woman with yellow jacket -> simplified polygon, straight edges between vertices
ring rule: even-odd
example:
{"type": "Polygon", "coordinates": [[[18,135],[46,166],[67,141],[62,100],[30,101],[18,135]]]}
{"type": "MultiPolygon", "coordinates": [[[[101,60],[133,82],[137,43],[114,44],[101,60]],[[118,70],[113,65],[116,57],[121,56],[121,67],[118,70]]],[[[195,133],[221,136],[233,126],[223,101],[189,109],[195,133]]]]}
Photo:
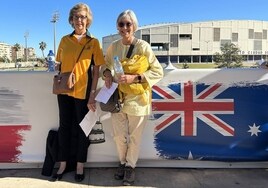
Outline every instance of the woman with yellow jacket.
{"type": "Polygon", "coordinates": [[[118,113],[112,113],[113,134],[118,153],[120,163],[114,177],[119,180],[123,180],[123,185],[133,185],[135,178],[135,174],[134,170],[138,159],[142,134],[148,118],[148,116],[151,112],[151,87],[155,84],[163,77],[163,69],[152,50],[150,45],[146,41],[135,38],[134,34],[138,27],[138,22],[135,13],[131,10],[126,10],[119,15],[116,22],[117,29],[122,38],[114,42],[109,46],[105,57],[106,63],[103,69],[103,75],[106,87],[111,87],[112,81],[116,80],[119,85],[119,91],[122,101],[122,110],[118,113]],[[114,75],[113,65],[115,56],[118,56],[124,68],[124,74],[119,76],[114,75]],[[132,43],[134,48],[131,54],[130,58],[126,58],[128,51],[132,43]]]}

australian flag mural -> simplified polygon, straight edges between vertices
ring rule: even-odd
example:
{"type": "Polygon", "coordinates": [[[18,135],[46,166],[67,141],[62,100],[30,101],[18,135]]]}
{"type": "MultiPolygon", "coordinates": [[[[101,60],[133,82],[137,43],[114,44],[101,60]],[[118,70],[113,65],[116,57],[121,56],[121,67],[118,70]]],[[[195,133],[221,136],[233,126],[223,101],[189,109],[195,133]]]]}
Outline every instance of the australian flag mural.
{"type": "Polygon", "coordinates": [[[160,156],[166,159],[189,159],[202,160],[225,161],[268,161],[268,85],[257,83],[245,83],[233,84],[209,83],[187,82],[172,83],[166,86],[161,87],[157,86],[153,86],[153,99],[152,106],[154,119],[155,131],[154,141],[156,150],[160,156]]]}

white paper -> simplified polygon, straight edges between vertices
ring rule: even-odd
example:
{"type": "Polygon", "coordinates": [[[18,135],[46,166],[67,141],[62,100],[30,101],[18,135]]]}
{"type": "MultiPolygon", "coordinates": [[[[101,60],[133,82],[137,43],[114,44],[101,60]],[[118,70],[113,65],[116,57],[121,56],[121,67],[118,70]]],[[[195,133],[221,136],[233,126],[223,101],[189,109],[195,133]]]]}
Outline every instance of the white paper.
{"type": "Polygon", "coordinates": [[[101,88],[99,92],[95,98],[96,101],[102,102],[106,104],[109,99],[114,92],[118,85],[118,83],[113,82],[111,87],[108,89],[105,85],[101,88]]]}
{"type": "Polygon", "coordinates": [[[80,123],[80,125],[86,136],[88,136],[90,133],[96,122],[97,121],[98,121],[100,116],[99,111],[99,107],[98,105],[95,111],[96,112],[90,111],[86,114],[84,118],[80,123]]]}

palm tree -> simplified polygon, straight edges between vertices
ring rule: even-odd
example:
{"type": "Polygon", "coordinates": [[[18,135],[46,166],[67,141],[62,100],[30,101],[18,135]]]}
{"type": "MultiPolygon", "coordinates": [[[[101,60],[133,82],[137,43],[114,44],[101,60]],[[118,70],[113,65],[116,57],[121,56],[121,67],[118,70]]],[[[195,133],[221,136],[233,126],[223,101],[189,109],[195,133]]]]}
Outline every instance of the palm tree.
{"type": "Polygon", "coordinates": [[[21,47],[20,48],[20,44],[16,43],[13,47],[13,49],[14,49],[16,53],[15,52],[16,57],[15,58],[17,59],[15,59],[17,63],[17,60],[18,54],[17,54],[21,47]]]}
{"type": "Polygon", "coordinates": [[[46,49],[47,44],[46,43],[42,41],[42,42],[39,43],[39,48],[41,49],[43,57],[45,58],[44,53],[45,48],[46,49]]]}

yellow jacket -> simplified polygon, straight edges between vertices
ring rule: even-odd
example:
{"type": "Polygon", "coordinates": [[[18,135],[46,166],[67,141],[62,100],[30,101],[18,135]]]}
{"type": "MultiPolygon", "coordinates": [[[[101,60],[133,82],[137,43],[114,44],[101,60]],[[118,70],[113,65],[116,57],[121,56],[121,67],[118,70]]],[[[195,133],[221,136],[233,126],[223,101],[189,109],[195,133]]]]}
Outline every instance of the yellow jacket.
{"type": "MultiPolygon", "coordinates": [[[[126,74],[142,74],[147,71],[149,67],[149,63],[147,57],[143,55],[134,55],[133,58],[123,60],[121,63],[123,67],[125,75],[126,74]]],[[[145,90],[149,89],[149,85],[146,81],[145,83],[141,83],[123,84],[119,84],[119,91],[125,94],[132,94],[139,95],[144,93],[145,91],[145,90]]]]}
{"type": "MultiPolygon", "coordinates": [[[[141,73],[144,78],[144,83],[147,83],[149,88],[150,88],[160,80],[163,76],[163,69],[152,50],[150,44],[143,40],[139,39],[136,43],[132,53],[131,59],[135,59],[134,56],[139,57],[145,57],[148,61],[149,66],[145,72],[141,73]]],[[[122,112],[130,115],[139,116],[149,115],[151,112],[151,89],[145,89],[145,92],[141,95],[133,94],[129,94],[125,95],[123,103],[122,112]]],[[[104,71],[107,67],[114,74],[113,68],[114,56],[118,56],[121,61],[124,60],[129,49],[129,45],[125,45],[122,43],[122,39],[118,39],[120,40],[115,41],[108,47],[107,52],[105,57],[106,63],[102,68],[104,71]]],[[[133,65],[128,67],[132,72],[135,72],[131,69],[137,67],[133,65]]]]}

